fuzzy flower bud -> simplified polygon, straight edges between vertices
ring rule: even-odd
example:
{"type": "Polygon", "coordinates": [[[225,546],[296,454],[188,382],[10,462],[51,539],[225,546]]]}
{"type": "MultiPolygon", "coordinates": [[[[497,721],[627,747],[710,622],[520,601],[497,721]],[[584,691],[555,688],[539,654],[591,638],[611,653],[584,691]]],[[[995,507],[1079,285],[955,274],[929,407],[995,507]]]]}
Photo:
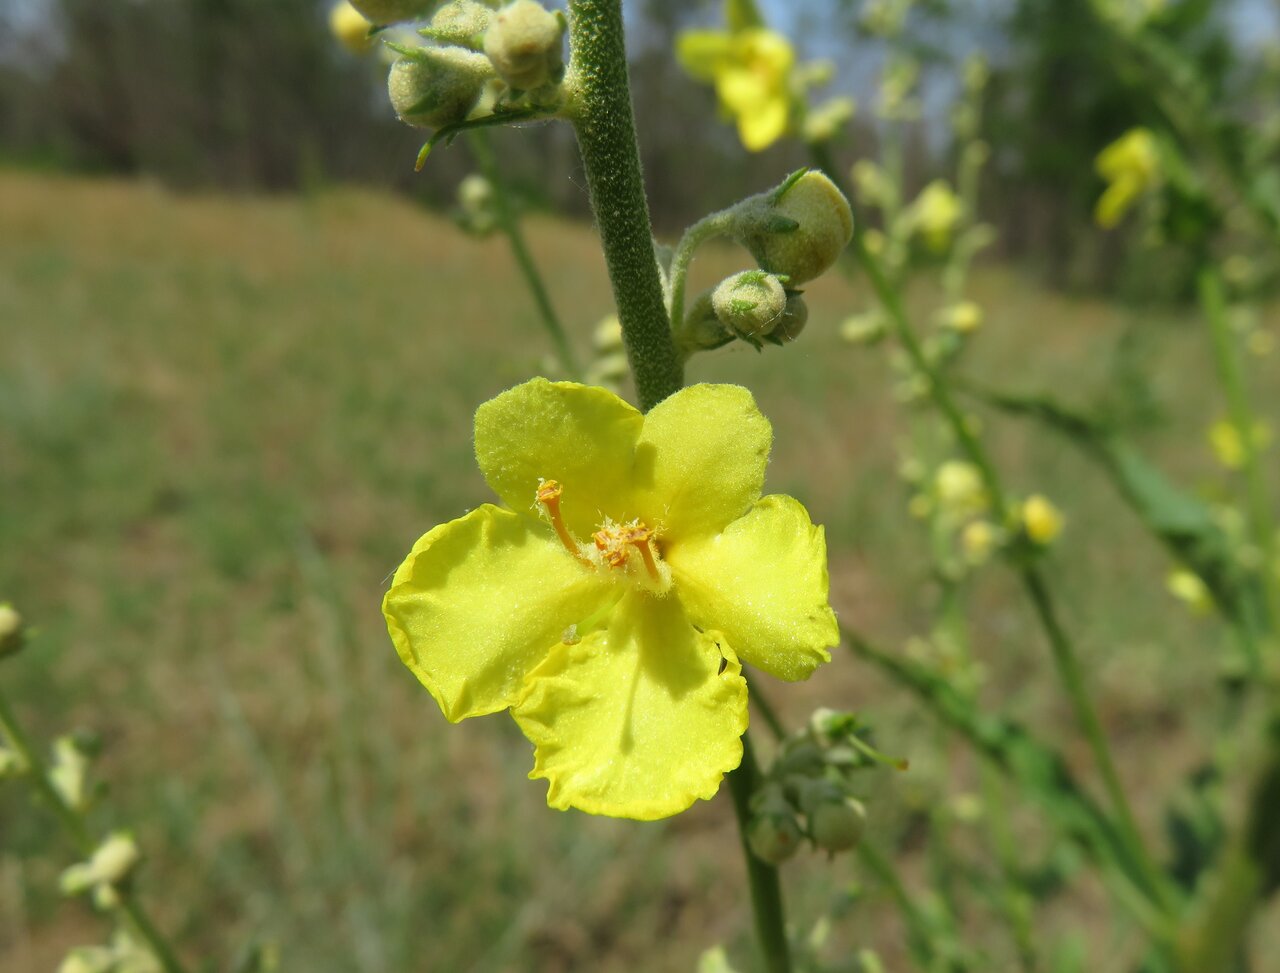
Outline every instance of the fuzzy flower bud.
{"type": "Polygon", "coordinates": [[[492,21],[494,11],[476,0],[455,0],[438,9],[428,27],[419,32],[443,44],[463,46],[474,51],[483,50],[484,36],[492,21]]]}
{"type": "Polygon", "coordinates": [[[941,509],[955,516],[962,516],[982,510],[986,505],[986,494],[978,468],[969,463],[957,460],[948,460],[939,467],[935,476],[935,489],[938,502],[941,509]]]}
{"type": "Polygon", "coordinates": [[[118,886],[128,878],[140,859],[140,852],[132,835],[126,832],[113,832],[94,852],[89,861],[74,865],[64,871],[60,879],[60,887],[65,894],[72,895],[102,886],[118,886]]]}
{"type": "Polygon", "coordinates": [[[681,330],[676,337],[679,348],[686,357],[694,352],[710,350],[721,347],[735,339],[733,335],[721,322],[715,311],[712,292],[708,291],[698,296],[690,306],[686,312],[681,330]]]}
{"type": "Polygon", "coordinates": [[[864,345],[873,345],[881,341],[888,334],[888,324],[880,310],[872,310],[850,316],[841,324],[839,332],[842,339],[853,344],[864,345]]]}
{"type": "Polygon", "coordinates": [[[793,856],[799,847],[802,835],[798,824],[792,814],[769,811],[756,816],[749,826],[747,838],[752,853],[762,860],[771,864],[780,864],[793,856]]]}
{"type": "Polygon", "coordinates": [[[1166,588],[1174,597],[1183,602],[1196,614],[1204,614],[1212,610],[1213,602],[1211,594],[1204,582],[1196,573],[1184,568],[1180,568],[1170,572],[1166,579],[1166,588]]]}
{"type": "Polygon", "coordinates": [[[986,562],[999,543],[1000,537],[994,525],[984,520],[976,520],[966,525],[960,535],[961,546],[968,563],[975,566],[986,562]]]}
{"type": "Polygon", "coordinates": [[[822,172],[807,171],[792,177],[772,192],[744,201],[735,235],[752,254],[763,269],[787,278],[790,287],[816,278],[832,266],[848,245],[853,233],[853,216],[847,200],[831,180],[822,172]]]}
{"type": "Polygon", "coordinates": [[[380,26],[421,18],[434,4],[434,0],[351,0],[351,5],[369,22],[380,26]]]}
{"type": "Polygon", "coordinates": [[[388,91],[392,105],[401,120],[416,127],[435,128],[464,120],[477,103],[485,83],[491,75],[492,69],[486,57],[458,48],[423,48],[410,55],[401,57],[393,65],[388,77],[388,91]]]}
{"type": "Polygon", "coordinates": [[[839,801],[822,801],[809,816],[810,833],[816,845],[829,852],[834,853],[851,849],[858,843],[864,833],[866,817],[863,805],[855,799],[847,798],[839,801]]]}
{"type": "Polygon", "coordinates": [[[550,83],[559,83],[564,72],[562,42],[565,26],[563,19],[548,11],[534,0],[516,0],[495,14],[484,36],[484,51],[499,76],[514,89],[529,90],[550,83]]]}
{"type": "Polygon", "coordinates": [[[936,252],[945,251],[950,244],[952,235],[962,216],[962,203],[944,180],[935,180],[926,186],[911,206],[909,214],[914,232],[918,233],[928,247],[936,252]]]}
{"type": "Polygon", "coordinates": [[[597,353],[602,355],[623,350],[624,346],[622,328],[617,314],[610,314],[599,321],[592,335],[592,346],[597,353]]]}
{"type": "Polygon", "coordinates": [[[780,323],[787,309],[788,297],[780,280],[775,276],[764,271],[757,270],[742,272],[724,280],[715,289],[712,295],[712,304],[716,316],[725,328],[748,341],[757,340],[771,334],[780,323]]]}
{"type": "Polygon", "coordinates": [[[25,646],[25,637],[23,620],[20,614],[9,604],[3,602],[0,606],[0,658],[15,655],[25,646]]]}
{"type": "Polygon", "coordinates": [[[773,331],[770,337],[784,343],[795,340],[803,330],[808,321],[809,313],[807,305],[799,292],[793,292],[788,294],[785,308],[781,319],[773,331]]]}

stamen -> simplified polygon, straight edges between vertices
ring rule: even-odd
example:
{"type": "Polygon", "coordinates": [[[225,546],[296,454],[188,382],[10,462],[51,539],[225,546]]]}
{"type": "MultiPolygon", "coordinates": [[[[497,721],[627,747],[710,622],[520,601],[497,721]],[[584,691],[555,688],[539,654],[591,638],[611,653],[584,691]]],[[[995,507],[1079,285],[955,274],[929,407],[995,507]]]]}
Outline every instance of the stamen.
{"type": "Polygon", "coordinates": [[[560,508],[561,485],[556,480],[545,480],[540,483],[536,493],[536,501],[545,507],[551,523],[564,547],[576,558],[584,563],[590,563],[580,550],[577,544],[564,523],[560,508]]]}
{"type": "Polygon", "coordinates": [[[656,581],[661,581],[661,576],[649,543],[652,533],[650,529],[642,525],[636,525],[626,529],[626,540],[640,551],[646,568],[651,578],[656,581]]]}
{"type": "Polygon", "coordinates": [[[603,554],[607,562],[611,567],[618,568],[624,567],[626,563],[628,552],[625,545],[626,541],[617,528],[606,527],[593,534],[593,540],[596,546],[603,554]]]}

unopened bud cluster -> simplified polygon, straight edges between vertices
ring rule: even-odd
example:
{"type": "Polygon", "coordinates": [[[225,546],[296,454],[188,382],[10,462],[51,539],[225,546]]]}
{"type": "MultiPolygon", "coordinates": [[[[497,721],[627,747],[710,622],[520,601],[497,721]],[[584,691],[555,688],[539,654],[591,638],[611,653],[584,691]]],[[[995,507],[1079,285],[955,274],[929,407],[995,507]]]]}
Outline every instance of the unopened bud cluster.
{"type": "Polygon", "coordinates": [[[720,220],[721,230],[750,252],[759,266],[733,275],[693,301],[681,323],[677,341],[685,355],[718,347],[737,338],[761,350],[765,342],[782,346],[798,338],[806,325],[810,314],[799,287],[831,269],[850,242],[853,228],[852,213],[847,200],[830,179],[820,172],[801,170],[767,193],[752,196],[711,219],[720,220]]]}
{"type": "MultiPolygon", "coordinates": [[[[388,91],[392,105],[401,120],[416,127],[435,129],[458,124],[520,101],[540,107],[554,107],[560,99],[559,88],[565,72],[563,52],[566,23],[561,14],[550,12],[535,0],[515,0],[496,10],[478,0],[455,0],[440,7],[418,33],[439,45],[407,47],[392,43],[387,45],[401,56],[393,63],[388,79],[388,91]]],[[[354,6],[373,24],[393,23],[425,17],[437,3],[358,0],[354,6]]]]}
{"type": "Polygon", "coordinates": [[[789,859],[805,841],[832,855],[855,848],[864,835],[866,820],[865,806],[853,795],[856,774],[878,764],[895,763],[874,750],[860,735],[866,730],[856,715],[819,708],[803,731],[787,739],[751,804],[752,817],[746,834],[753,854],[775,865],[789,859]]]}

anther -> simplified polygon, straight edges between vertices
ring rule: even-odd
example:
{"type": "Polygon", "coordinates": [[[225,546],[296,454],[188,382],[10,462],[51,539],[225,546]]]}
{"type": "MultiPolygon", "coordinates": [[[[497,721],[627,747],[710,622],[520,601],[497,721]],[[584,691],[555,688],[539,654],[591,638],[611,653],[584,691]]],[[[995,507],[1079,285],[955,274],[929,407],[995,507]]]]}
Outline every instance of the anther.
{"type": "Polygon", "coordinates": [[[535,495],[536,501],[544,506],[558,537],[566,549],[575,557],[584,563],[589,563],[588,559],[584,556],[564,523],[560,508],[561,485],[556,480],[545,480],[540,483],[535,495]]]}
{"type": "Polygon", "coordinates": [[[627,529],[625,536],[626,541],[638,549],[643,559],[646,568],[651,578],[656,581],[660,581],[661,577],[652,551],[649,544],[652,533],[650,529],[642,525],[636,525],[627,529]]]}

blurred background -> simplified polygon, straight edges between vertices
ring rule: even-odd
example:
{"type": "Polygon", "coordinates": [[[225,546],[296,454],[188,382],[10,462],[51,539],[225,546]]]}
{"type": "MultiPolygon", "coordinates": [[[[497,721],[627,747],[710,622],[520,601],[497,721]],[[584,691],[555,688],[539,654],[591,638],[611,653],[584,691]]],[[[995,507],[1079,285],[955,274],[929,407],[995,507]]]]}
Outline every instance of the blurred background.
{"type": "MultiPolygon", "coordinates": [[[[720,941],[745,957],[751,925],[728,794],[668,822],[637,824],[548,811],[527,743],[504,716],[450,726],[393,653],[378,608],[389,574],[421,532],[490,498],[470,454],[473,408],[501,389],[547,369],[547,343],[503,241],[464,235],[450,218],[457,183],[477,165],[462,141],[412,171],[422,134],[397,123],[385,100],[385,65],[347,54],[328,33],[328,3],[301,0],[0,0],[0,590],[38,629],[31,648],[0,674],[39,739],[82,728],[100,740],[101,825],[132,827],[148,855],[142,892],[197,969],[229,969],[258,945],[278,946],[282,969],[321,971],[693,970],[701,950],[720,941]]],[[[1205,339],[1192,317],[1187,256],[1174,245],[1139,246],[1137,225],[1104,232],[1093,223],[1098,150],[1153,115],[1152,90],[1097,44],[1087,5],[1073,0],[932,0],[912,12],[923,109],[904,146],[908,196],[955,164],[950,122],[963,59],[978,51],[990,61],[982,137],[992,146],[979,215],[998,233],[971,284],[988,320],[965,368],[994,384],[1085,403],[1105,394],[1119,360],[1141,364],[1144,447],[1169,472],[1212,493],[1219,476],[1205,433],[1223,409],[1204,369],[1205,339]]],[[[813,317],[801,342],[760,356],[742,345],[694,359],[689,380],[746,383],[776,427],[769,491],[794,493],[828,529],[833,603],[842,617],[888,646],[903,646],[932,611],[928,543],[910,524],[896,467],[903,425],[882,355],[841,342],[836,328],[868,291],[833,274],[808,291],[813,317]]],[[[1049,489],[1069,520],[1055,558],[1065,605],[1145,827],[1160,833],[1159,795],[1207,754],[1213,627],[1179,609],[1163,588],[1169,561],[1079,458],[1031,427],[1003,423],[990,438],[1016,490],[1049,489]]],[[[654,224],[668,243],[693,219],[772,185],[806,159],[794,145],[746,155],[707,89],[678,70],[672,51],[680,29],[718,22],[717,2],[628,0],[633,90],[654,224]]],[[[817,704],[860,710],[874,722],[880,746],[913,762],[868,799],[872,830],[910,880],[931,867],[918,839],[923,815],[972,793],[976,769],[902,693],[840,653],[809,684],[772,687],[781,711],[798,725],[817,704]]],[[[547,123],[492,135],[556,305],[582,351],[611,305],[571,130],[547,123]]],[[[0,788],[0,970],[50,971],[69,947],[102,939],[101,918],[56,893],[69,853],[51,818],[10,787],[0,788]]],[[[1161,30],[1196,62],[1226,114],[1247,125],[1274,112],[1280,66],[1280,5],[1268,0],[1171,0],[1161,30]]],[[[991,571],[975,585],[974,652],[990,670],[984,693],[1089,765],[1012,579],[991,571]]],[[[875,944],[890,970],[905,968],[903,937],[882,890],[848,861],[808,855],[785,871],[795,921],[837,917],[836,947],[875,944]]],[[[835,61],[832,91],[872,104],[886,55],[850,0],[763,4],[804,56],[835,61]]],[[[1047,922],[1100,972],[1125,969],[1140,945],[1119,936],[1098,950],[1110,908],[1102,889],[1085,879],[1054,899],[1047,922]]],[[[861,107],[835,152],[844,166],[878,153],[880,121],[861,107]]],[[[710,248],[694,270],[701,287],[746,265],[728,248],[710,248]]],[[[1020,840],[1048,854],[1034,811],[1014,808],[1020,840]]],[[[909,293],[913,308],[936,305],[938,285],[925,279],[909,293]]],[[[1259,387],[1262,411],[1280,421],[1275,382],[1259,387]]],[[[1267,297],[1261,327],[1275,330],[1277,309],[1267,297]]]]}

